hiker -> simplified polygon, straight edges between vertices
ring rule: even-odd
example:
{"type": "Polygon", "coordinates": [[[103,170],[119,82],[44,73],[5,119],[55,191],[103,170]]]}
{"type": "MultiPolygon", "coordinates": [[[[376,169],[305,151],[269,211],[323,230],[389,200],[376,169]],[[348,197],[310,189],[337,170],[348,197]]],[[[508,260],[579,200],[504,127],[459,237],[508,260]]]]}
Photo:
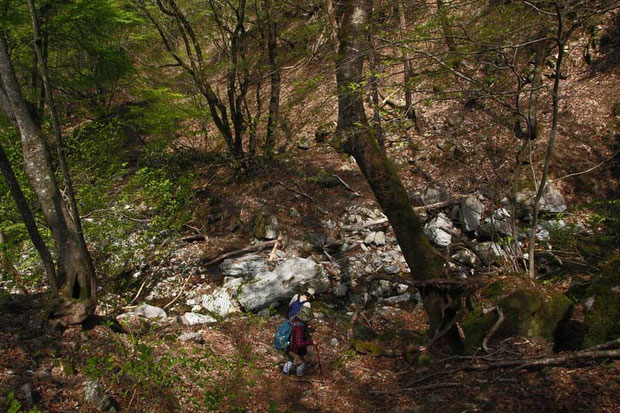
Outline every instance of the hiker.
{"type": "Polygon", "coordinates": [[[312,308],[309,299],[314,299],[315,290],[311,287],[306,289],[306,291],[301,294],[295,294],[291,299],[288,307],[286,319],[290,320],[297,314],[302,307],[312,308]]]}
{"type": "Polygon", "coordinates": [[[305,305],[289,320],[292,325],[289,345],[284,352],[287,359],[281,371],[285,374],[295,374],[302,377],[306,368],[306,356],[308,346],[317,344],[311,338],[308,329],[308,324],[313,316],[311,308],[305,305]],[[295,366],[295,356],[299,357],[300,363],[295,366]]]}

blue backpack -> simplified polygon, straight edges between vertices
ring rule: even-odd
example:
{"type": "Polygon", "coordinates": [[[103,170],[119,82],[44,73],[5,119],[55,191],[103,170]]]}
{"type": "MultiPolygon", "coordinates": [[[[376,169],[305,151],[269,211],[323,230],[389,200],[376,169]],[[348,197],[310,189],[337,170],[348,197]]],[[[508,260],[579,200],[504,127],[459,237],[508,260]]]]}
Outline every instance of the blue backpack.
{"type": "Polygon", "coordinates": [[[300,311],[304,304],[308,302],[307,300],[305,301],[301,301],[299,297],[299,295],[296,301],[295,301],[289,306],[286,319],[290,320],[300,311]]]}
{"type": "Polygon", "coordinates": [[[287,350],[290,344],[290,338],[292,330],[294,326],[301,323],[296,322],[292,323],[287,319],[282,322],[277,328],[274,337],[274,349],[283,351],[287,350]]]}

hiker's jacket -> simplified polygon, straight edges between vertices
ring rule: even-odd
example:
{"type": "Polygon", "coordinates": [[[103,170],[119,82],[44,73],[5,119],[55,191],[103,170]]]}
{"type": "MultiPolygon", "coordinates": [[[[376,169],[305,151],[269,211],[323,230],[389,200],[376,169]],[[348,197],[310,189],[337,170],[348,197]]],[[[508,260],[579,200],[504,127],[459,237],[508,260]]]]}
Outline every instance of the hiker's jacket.
{"type": "Polygon", "coordinates": [[[290,345],[290,351],[298,354],[305,351],[308,346],[312,344],[312,341],[309,335],[307,325],[296,317],[294,317],[292,321],[293,325],[293,328],[291,332],[290,345]]]}

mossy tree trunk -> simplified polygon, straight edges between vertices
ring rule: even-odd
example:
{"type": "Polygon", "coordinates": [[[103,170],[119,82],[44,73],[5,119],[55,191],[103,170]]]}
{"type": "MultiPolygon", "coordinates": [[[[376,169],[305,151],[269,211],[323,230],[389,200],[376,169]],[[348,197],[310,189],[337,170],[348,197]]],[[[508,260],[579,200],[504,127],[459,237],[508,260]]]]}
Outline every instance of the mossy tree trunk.
{"type": "MultiPolygon", "coordinates": [[[[422,223],[414,212],[407,193],[391,163],[379,147],[374,130],[369,124],[365,114],[363,103],[363,65],[365,42],[364,30],[366,29],[369,15],[368,2],[364,0],[349,0],[344,2],[344,12],[339,34],[340,41],[337,71],[338,99],[339,105],[338,124],[336,136],[340,141],[335,143],[343,150],[354,157],[394,230],[398,242],[414,278],[421,280],[441,278],[443,263],[424,234],[422,223]]],[[[432,289],[422,291],[424,305],[430,321],[431,332],[435,332],[450,321],[444,315],[446,297],[442,292],[432,289]]]]}
{"type": "Polygon", "coordinates": [[[96,279],[89,253],[81,239],[77,226],[63,199],[55,176],[49,148],[38,125],[33,118],[20,90],[6,46],[4,36],[0,33],[0,75],[5,92],[20,133],[24,159],[24,167],[30,183],[36,195],[47,223],[53,235],[57,251],[56,285],[59,292],[59,303],[55,315],[60,319],[68,323],[79,323],[94,312],[96,305],[96,279]]]}

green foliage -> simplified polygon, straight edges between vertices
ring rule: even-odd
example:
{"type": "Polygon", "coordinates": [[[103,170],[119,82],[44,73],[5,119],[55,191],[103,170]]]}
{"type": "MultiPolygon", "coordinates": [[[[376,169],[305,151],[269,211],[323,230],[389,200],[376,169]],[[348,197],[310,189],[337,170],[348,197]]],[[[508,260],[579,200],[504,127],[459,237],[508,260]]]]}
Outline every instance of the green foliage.
{"type": "Polygon", "coordinates": [[[6,397],[5,401],[7,409],[7,413],[39,413],[42,411],[36,406],[28,410],[22,410],[22,405],[20,401],[16,397],[14,392],[10,392],[6,397]]]}
{"type": "Polygon", "coordinates": [[[171,168],[145,166],[139,170],[129,183],[125,191],[125,195],[145,204],[153,218],[149,228],[153,231],[178,230],[189,218],[188,204],[191,198],[193,176],[189,174],[185,175],[179,171],[175,171],[171,168]]]}
{"type": "Polygon", "coordinates": [[[152,139],[163,140],[166,144],[170,144],[172,139],[182,134],[186,135],[190,132],[188,128],[183,128],[182,122],[192,118],[205,117],[205,111],[201,111],[182,94],[173,92],[167,88],[144,88],[136,91],[135,96],[143,101],[139,104],[127,105],[126,125],[132,127],[139,132],[147,132],[152,139]]]}
{"type": "Polygon", "coordinates": [[[129,398],[135,391],[139,391],[139,398],[149,404],[156,403],[177,405],[178,400],[190,403],[197,411],[231,411],[243,406],[242,399],[246,391],[250,391],[255,385],[260,374],[252,350],[247,346],[238,346],[239,353],[232,358],[226,358],[216,355],[208,345],[200,348],[187,349],[169,348],[167,344],[154,336],[154,331],[146,326],[143,334],[137,333],[130,334],[124,339],[115,336],[115,343],[113,351],[102,352],[92,349],[97,355],[90,358],[84,369],[85,374],[94,379],[99,379],[109,388],[118,388],[124,391],[123,397],[129,398]]]}

